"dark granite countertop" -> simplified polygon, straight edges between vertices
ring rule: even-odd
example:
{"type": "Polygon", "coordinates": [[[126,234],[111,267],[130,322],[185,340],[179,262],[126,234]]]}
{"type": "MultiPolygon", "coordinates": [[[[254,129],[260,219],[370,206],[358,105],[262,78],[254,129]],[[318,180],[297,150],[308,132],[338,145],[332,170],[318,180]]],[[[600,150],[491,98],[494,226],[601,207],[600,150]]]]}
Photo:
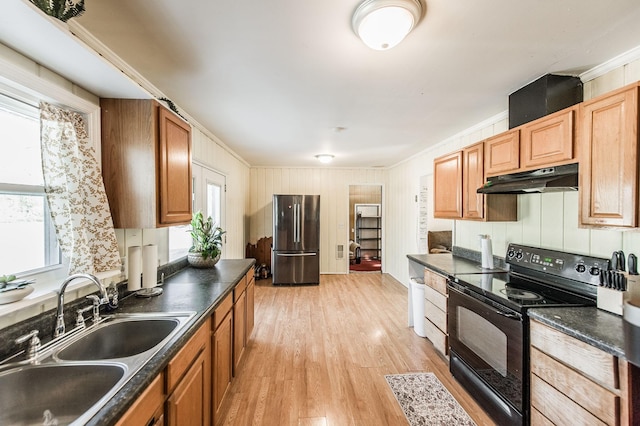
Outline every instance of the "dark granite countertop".
{"type": "Polygon", "coordinates": [[[195,312],[196,314],[184,328],[156,354],[152,357],[138,373],[131,378],[119,392],[90,419],[87,425],[98,426],[114,425],[146,388],[213,312],[217,306],[255,263],[255,259],[238,259],[236,260],[220,260],[214,269],[200,269],[186,268],[166,280],[163,286],[163,294],[157,297],[149,298],[128,297],[122,300],[117,312],[126,313],[157,312],[195,312]]]}
{"type": "MultiPolygon", "coordinates": [[[[497,270],[501,271],[503,270],[498,268],[491,270],[481,268],[479,260],[475,260],[453,254],[408,254],[407,257],[410,260],[420,264],[425,267],[448,277],[459,274],[472,273],[483,273],[492,272],[497,270]]],[[[494,261],[494,266],[499,264],[494,261]]]]}
{"type": "Polygon", "coordinates": [[[578,307],[550,308],[535,308],[527,310],[529,317],[539,321],[608,353],[625,359],[625,337],[622,317],[594,307],[578,307]]]}

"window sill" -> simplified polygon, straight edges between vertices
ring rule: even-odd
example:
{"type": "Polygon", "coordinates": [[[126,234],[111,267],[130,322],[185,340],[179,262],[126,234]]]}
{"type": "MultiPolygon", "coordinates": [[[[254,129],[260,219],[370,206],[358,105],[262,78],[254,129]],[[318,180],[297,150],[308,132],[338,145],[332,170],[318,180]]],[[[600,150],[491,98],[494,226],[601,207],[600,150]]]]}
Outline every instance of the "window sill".
{"type": "MultiPolygon", "coordinates": [[[[28,296],[22,300],[11,303],[0,305],[0,329],[4,328],[40,314],[57,307],[57,294],[62,281],[38,282],[34,291],[28,296]]],[[[92,284],[87,280],[82,280],[78,279],[71,282],[67,288],[65,294],[65,301],[71,301],[83,297],[96,291],[96,286],[92,284]]],[[[122,281],[124,277],[119,269],[95,274],[105,286],[122,281]]]]}

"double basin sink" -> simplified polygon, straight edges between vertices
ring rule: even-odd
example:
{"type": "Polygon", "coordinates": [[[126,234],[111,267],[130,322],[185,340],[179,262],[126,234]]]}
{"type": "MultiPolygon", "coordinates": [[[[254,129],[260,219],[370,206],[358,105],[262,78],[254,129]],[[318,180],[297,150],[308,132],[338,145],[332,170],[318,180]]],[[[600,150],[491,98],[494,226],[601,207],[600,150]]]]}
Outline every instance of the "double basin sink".
{"type": "Polygon", "coordinates": [[[33,424],[46,425],[84,424],[92,417],[171,339],[183,328],[195,314],[191,313],[118,314],[105,317],[102,322],[64,337],[40,352],[35,363],[22,363],[15,365],[0,366],[0,425],[11,424],[29,425],[33,424]]]}

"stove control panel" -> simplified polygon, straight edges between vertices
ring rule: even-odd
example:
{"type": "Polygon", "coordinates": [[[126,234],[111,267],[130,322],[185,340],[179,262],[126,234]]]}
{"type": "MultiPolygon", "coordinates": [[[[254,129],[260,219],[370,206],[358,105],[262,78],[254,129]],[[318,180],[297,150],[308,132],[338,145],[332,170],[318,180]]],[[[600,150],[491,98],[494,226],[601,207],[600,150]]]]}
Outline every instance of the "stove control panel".
{"type": "Polygon", "coordinates": [[[553,250],[520,245],[518,244],[510,244],[507,251],[506,262],[513,267],[523,271],[532,270],[594,285],[598,285],[600,269],[606,267],[608,260],[589,256],[569,253],[553,250]]]}

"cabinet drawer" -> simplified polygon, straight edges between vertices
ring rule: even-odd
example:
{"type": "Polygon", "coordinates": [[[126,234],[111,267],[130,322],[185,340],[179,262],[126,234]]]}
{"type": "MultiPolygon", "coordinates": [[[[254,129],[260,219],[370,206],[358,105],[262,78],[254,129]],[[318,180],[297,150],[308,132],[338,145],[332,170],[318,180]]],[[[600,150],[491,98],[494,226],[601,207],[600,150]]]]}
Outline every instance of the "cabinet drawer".
{"type": "MultiPolygon", "coordinates": [[[[161,372],[134,403],[125,414],[121,417],[115,426],[140,425],[146,425],[152,423],[154,419],[154,415],[162,408],[164,401],[164,374],[161,372]]],[[[161,410],[160,412],[156,418],[161,418],[161,410]]]]}
{"type": "Polygon", "coordinates": [[[247,284],[246,277],[246,276],[240,280],[236,286],[233,291],[233,302],[236,302],[242,295],[246,289],[247,284]]]}
{"type": "Polygon", "coordinates": [[[441,310],[445,312],[447,311],[447,296],[444,295],[429,287],[425,287],[425,300],[431,303],[441,310]]]}
{"type": "Polygon", "coordinates": [[[447,328],[447,316],[446,312],[442,310],[428,300],[425,300],[425,314],[426,318],[439,328],[443,332],[446,334],[447,328]]]}
{"type": "Polygon", "coordinates": [[[600,386],[574,370],[557,361],[534,348],[532,348],[530,356],[531,372],[538,376],[557,390],[608,424],[616,424],[616,415],[620,403],[618,396],[600,386]]]}
{"type": "Polygon", "coordinates": [[[171,393],[176,385],[202,350],[207,344],[210,337],[210,325],[208,320],[173,358],[169,363],[166,370],[167,380],[167,393],[171,393]]]}
{"type": "Polygon", "coordinates": [[[245,276],[246,285],[249,286],[251,282],[255,280],[254,269],[253,267],[249,269],[245,276]]]}
{"type": "Polygon", "coordinates": [[[444,355],[448,355],[448,341],[447,335],[442,332],[439,328],[429,321],[430,320],[425,319],[425,332],[426,336],[433,344],[436,349],[444,355]]]}
{"type": "Polygon", "coordinates": [[[606,424],[562,393],[541,379],[537,375],[531,374],[531,405],[537,409],[541,414],[555,424],[560,425],[587,425],[594,426],[606,424]]]}
{"type": "Polygon", "coordinates": [[[536,409],[532,407],[530,411],[531,411],[531,422],[530,422],[532,426],[555,426],[552,422],[543,415],[536,409]]]}
{"type": "Polygon", "coordinates": [[[426,269],[425,268],[424,277],[424,281],[427,286],[434,289],[442,294],[447,294],[447,279],[443,276],[426,269]]]}
{"type": "Polygon", "coordinates": [[[228,313],[229,313],[233,305],[233,296],[230,292],[225,298],[219,305],[215,310],[213,316],[213,330],[215,331],[228,313]]]}
{"type": "Polygon", "coordinates": [[[587,376],[591,378],[596,382],[610,389],[619,389],[619,383],[617,371],[617,358],[587,344],[538,322],[531,320],[531,345],[539,349],[554,358],[563,362],[587,376]]]}

